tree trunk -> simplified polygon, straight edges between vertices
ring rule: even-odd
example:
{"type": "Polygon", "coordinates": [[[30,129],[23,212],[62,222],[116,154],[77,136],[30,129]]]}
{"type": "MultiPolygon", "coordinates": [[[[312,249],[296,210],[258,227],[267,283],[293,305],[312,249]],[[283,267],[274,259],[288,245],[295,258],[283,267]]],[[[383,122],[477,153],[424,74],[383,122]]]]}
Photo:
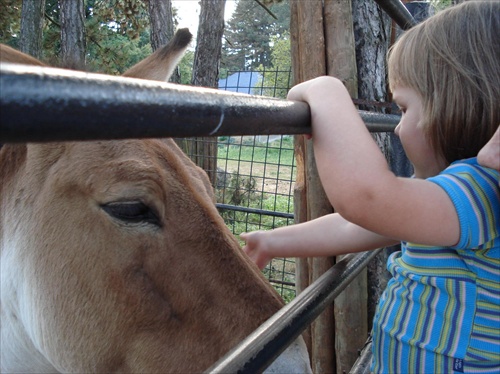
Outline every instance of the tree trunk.
{"type": "MultiPolygon", "coordinates": [[[[225,0],[201,0],[201,9],[200,13],[196,47],[193,68],[192,85],[199,86],[217,88],[218,86],[219,66],[222,48],[222,37],[224,29],[224,16],[225,0]]],[[[206,171],[213,185],[215,186],[217,171],[217,137],[207,137],[205,138],[186,139],[184,143],[183,149],[191,148],[191,156],[197,164],[206,171]]]]}
{"type": "Polygon", "coordinates": [[[222,39],[224,28],[224,14],[225,0],[201,0],[201,9],[200,13],[196,47],[194,60],[192,84],[197,86],[212,87],[216,88],[218,85],[219,65],[222,48],[222,39]]]}
{"type": "Polygon", "coordinates": [[[85,70],[85,54],[86,50],[85,35],[85,15],[84,0],[59,0],[60,6],[61,28],[61,49],[62,65],[67,68],[79,70],[85,70]]]}
{"type": "Polygon", "coordinates": [[[42,36],[45,5],[45,0],[23,0],[22,4],[21,17],[20,42],[20,50],[40,60],[42,56],[42,36]]]}
{"type": "MultiPolygon", "coordinates": [[[[168,43],[173,37],[175,32],[173,19],[172,4],[171,0],[149,0],[150,35],[150,41],[153,51],[155,51],[162,46],[168,43]]],[[[175,69],[169,81],[176,83],[180,83],[180,76],[178,70],[175,69]]]]}

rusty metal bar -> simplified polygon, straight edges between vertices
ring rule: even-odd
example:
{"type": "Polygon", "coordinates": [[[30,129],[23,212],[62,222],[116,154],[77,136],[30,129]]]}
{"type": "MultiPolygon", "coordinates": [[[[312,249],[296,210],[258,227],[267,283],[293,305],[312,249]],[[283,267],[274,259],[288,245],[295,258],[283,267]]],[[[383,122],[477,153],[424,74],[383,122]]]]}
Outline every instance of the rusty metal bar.
{"type": "MultiPolygon", "coordinates": [[[[214,89],[184,86],[129,78],[115,77],[50,68],[0,64],[0,143],[15,142],[35,142],[160,137],[177,137],[241,135],[301,134],[310,133],[310,113],[308,105],[304,103],[266,97],[233,93],[214,89]]],[[[399,120],[399,116],[365,112],[359,113],[371,131],[392,131],[399,120]]]]}
{"type": "Polygon", "coordinates": [[[253,333],[232,350],[224,357],[207,370],[206,373],[259,373],[272,363],[303,331],[349,284],[374,257],[379,253],[380,249],[373,251],[347,255],[302,292],[298,296],[262,325],[253,333]]]}

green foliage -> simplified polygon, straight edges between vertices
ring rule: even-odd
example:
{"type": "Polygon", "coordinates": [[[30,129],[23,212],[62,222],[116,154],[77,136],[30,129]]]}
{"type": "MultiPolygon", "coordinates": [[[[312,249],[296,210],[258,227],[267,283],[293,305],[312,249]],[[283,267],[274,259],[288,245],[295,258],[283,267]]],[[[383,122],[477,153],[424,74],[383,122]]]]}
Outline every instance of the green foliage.
{"type": "Polygon", "coordinates": [[[276,36],[280,36],[289,29],[290,19],[289,1],[284,1],[270,6],[272,13],[276,15],[277,19],[275,19],[263,8],[256,1],[250,0],[239,0],[234,13],[226,26],[221,63],[226,70],[239,70],[254,69],[261,65],[266,68],[271,66],[272,62],[271,49],[272,51],[271,37],[276,36]]]}
{"type": "Polygon", "coordinates": [[[250,206],[252,202],[257,201],[258,197],[255,190],[256,184],[256,179],[249,176],[245,176],[226,174],[224,180],[224,184],[223,188],[217,189],[216,192],[217,201],[223,202],[227,204],[243,206],[250,206]]]}
{"type": "Polygon", "coordinates": [[[48,64],[54,66],[59,66],[61,48],[60,12],[59,4],[57,0],[46,0],[45,7],[45,21],[43,33],[43,41],[42,60],[48,64]]]}
{"type": "Polygon", "coordinates": [[[285,99],[291,84],[291,59],[290,36],[289,32],[285,32],[281,37],[275,36],[270,39],[273,47],[271,52],[272,58],[272,64],[271,69],[276,72],[272,74],[266,73],[265,67],[261,65],[257,70],[262,72],[262,75],[259,81],[256,85],[258,87],[262,87],[257,93],[262,95],[281,98],[285,99]]]}
{"type": "Polygon", "coordinates": [[[272,51],[273,67],[276,69],[286,70],[291,68],[291,55],[290,38],[290,34],[287,30],[280,36],[275,36],[271,37],[273,47],[272,51]]]}
{"type": "Polygon", "coordinates": [[[133,40],[138,39],[142,31],[149,27],[149,16],[146,1],[138,0],[86,0],[87,14],[98,19],[101,26],[107,25],[117,33],[127,37],[133,40]]]}
{"type": "Polygon", "coordinates": [[[193,68],[194,58],[195,53],[191,50],[187,50],[185,54],[179,63],[178,68],[180,74],[181,84],[190,85],[191,85],[191,81],[193,68]]]}
{"type": "MultiPolygon", "coordinates": [[[[87,51],[88,55],[87,70],[116,75],[122,74],[128,68],[150,55],[152,52],[149,42],[145,44],[141,42],[141,38],[131,40],[125,35],[115,33],[108,29],[100,28],[100,34],[101,38],[94,37],[95,42],[87,44],[87,51]]],[[[144,31],[145,37],[149,38],[149,34],[144,31]]]]}
{"type": "MultiPolygon", "coordinates": [[[[85,28],[87,52],[87,70],[110,74],[120,74],[133,65],[151,54],[151,50],[149,34],[149,23],[148,2],[141,0],[85,0],[85,28]]],[[[43,43],[42,60],[50,65],[59,66],[61,48],[60,41],[60,9],[58,0],[46,0],[45,9],[45,18],[43,34],[43,43]]],[[[18,47],[20,27],[22,0],[0,0],[0,42],[18,47]]],[[[188,81],[191,76],[189,64],[192,60],[192,56],[184,59],[180,69],[185,71],[185,75],[189,74],[188,81]]]]}
{"type": "Polygon", "coordinates": [[[19,34],[20,28],[21,11],[22,5],[22,0],[0,0],[0,42],[6,44],[10,45],[13,47],[17,47],[17,39],[19,34]]]}
{"type": "Polygon", "coordinates": [[[149,16],[146,2],[137,0],[86,0],[86,20],[85,24],[87,40],[87,70],[96,71],[113,75],[120,74],[133,65],[151,54],[151,48],[149,38],[149,16]]]}

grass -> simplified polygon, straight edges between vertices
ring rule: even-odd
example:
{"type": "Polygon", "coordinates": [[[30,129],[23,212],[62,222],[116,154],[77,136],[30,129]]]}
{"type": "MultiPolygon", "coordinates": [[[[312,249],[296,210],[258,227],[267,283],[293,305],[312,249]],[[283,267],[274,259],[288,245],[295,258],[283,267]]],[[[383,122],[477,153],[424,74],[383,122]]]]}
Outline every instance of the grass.
{"type": "MultiPolygon", "coordinates": [[[[218,166],[225,170],[224,179],[220,186],[216,189],[218,202],[233,205],[276,212],[293,213],[293,185],[295,178],[293,137],[282,137],[272,142],[259,142],[256,137],[226,137],[219,138],[218,149],[218,166]]],[[[228,210],[222,210],[221,214],[228,226],[236,236],[243,232],[259,230],[268,230],[293,224],[293,219],[278,217],[262,214],[228,210]]],[[[275,288],[287,303],[295,297],[295,290],[292,285],[295,281],[295,263],[293,259],[274,259],[263,272],[271,280],[276,280],[281,283],[272,283],[275,288]]]]}
{"type": "Polygon", "coordinates": [[[219,139],[218,148],[218,160],[231,160],[255,162],[264,162],[272,164],[289,166],[293,164],[294,152],[293,141],[293,137],[283,137],[281,141],[276,141],[270,144],[257,142],[253,137],[223,137],[219,139]]]}

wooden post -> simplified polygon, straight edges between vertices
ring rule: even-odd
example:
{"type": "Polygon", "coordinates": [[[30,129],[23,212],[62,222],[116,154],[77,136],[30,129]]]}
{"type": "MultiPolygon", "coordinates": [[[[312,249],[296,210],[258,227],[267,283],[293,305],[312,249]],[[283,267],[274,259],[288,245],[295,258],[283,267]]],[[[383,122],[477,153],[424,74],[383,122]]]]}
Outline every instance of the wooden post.
{"type": "MultiPolygon", "coordinates": [[[[292,56],[295,84],[325,74],[336,76],[344,82],[352,97],[357,97],[357,73],[351,4],[351,0],[315,0],[306,2],[293,0],[291,4],[292,15],[291,20],[292,56]]],[[[318,318],[311,328],[310,335],[305,334],[306,342],[310,350],[313,372],[318,374],[348,372],[357,357],[357,350],[363,345],[367,336],[366,271],[349,286],[350,292],[345,292],[336,299],[335,306],[328,309],[318,318]]],[[[317,170],[311,142],[300,138],[296,138],[297,177],[295,191],[295,205],[296,223],[314,219],[332,212],[333,210],[322,187],[317,170]]],[[[320,276],[335,263],[335,258],[317,258],[308,260],[297,259],[298,283],[298,292],[320,276]]]]}
{"type": "MultiPolygon", "coordinates": [[[[365,343],[368,333],[367,304],[367,282],[366,269],[350,284],[344,292],[337,297],[334,304],[336,373],[343,373],[348,372],[358,357],[358,350],[365,343]]],[[[328,74],[342,79],[352,98],[357,98],[358,89],[355,44],[353,27],[352,6],[351,0],[325,0],[325,8],[324,12],[327,62],[328,74]]]]}
{"type": "MultiPolygon", "coordinates": [[[[294,137],[294,151],[296,159],[296,178],[294,192],[294,219],[295,223],[298,223],[307,221],[307,201],[306,197],[304,155],[305,157],[305,138],[300,135],[294,137]]],[[[309,263],[307,259],[300,258],[296,258],[296,264],[295,268],[296,278],[296,290],[297,294],[303,291],[310,284],[309,279],[309,263]]],[[[312,344],[311,327],[308,327],[302,335],[305,341],[308,351],[311,356],[312,348],[312,344]]]]}
{"type": "MultiPolygon", "coordinates": [[[[321,0],[313,0],[307,1],[291,0],[291,26],[292,60],[294,75],[294,83],[302,82],[327,73],[326,63],[323,15],[323,5],[321,0]]],[[[331,206],[321,185],[315,162],[311,141],[297,138],[296,142],[297,158],[297,180],[295,188],[297,221],[310,220],[332,212],[331,206]]],[[[314,373],[335,373],[334,333],[333,306],[326,310],[315,322],[311,328],[310,334],[306,333],[306,342],[310,335],[311,339],[307,342],[310,349],[311,363],[314,373]]],[[[335,259],[297,259],[297,266],[300,275],[298,283],[300,287],[304,287],[316,279],[327,269],[333,265],[335,259]],[[304,284],[307,280],[308,284],[304,284]]]]}

